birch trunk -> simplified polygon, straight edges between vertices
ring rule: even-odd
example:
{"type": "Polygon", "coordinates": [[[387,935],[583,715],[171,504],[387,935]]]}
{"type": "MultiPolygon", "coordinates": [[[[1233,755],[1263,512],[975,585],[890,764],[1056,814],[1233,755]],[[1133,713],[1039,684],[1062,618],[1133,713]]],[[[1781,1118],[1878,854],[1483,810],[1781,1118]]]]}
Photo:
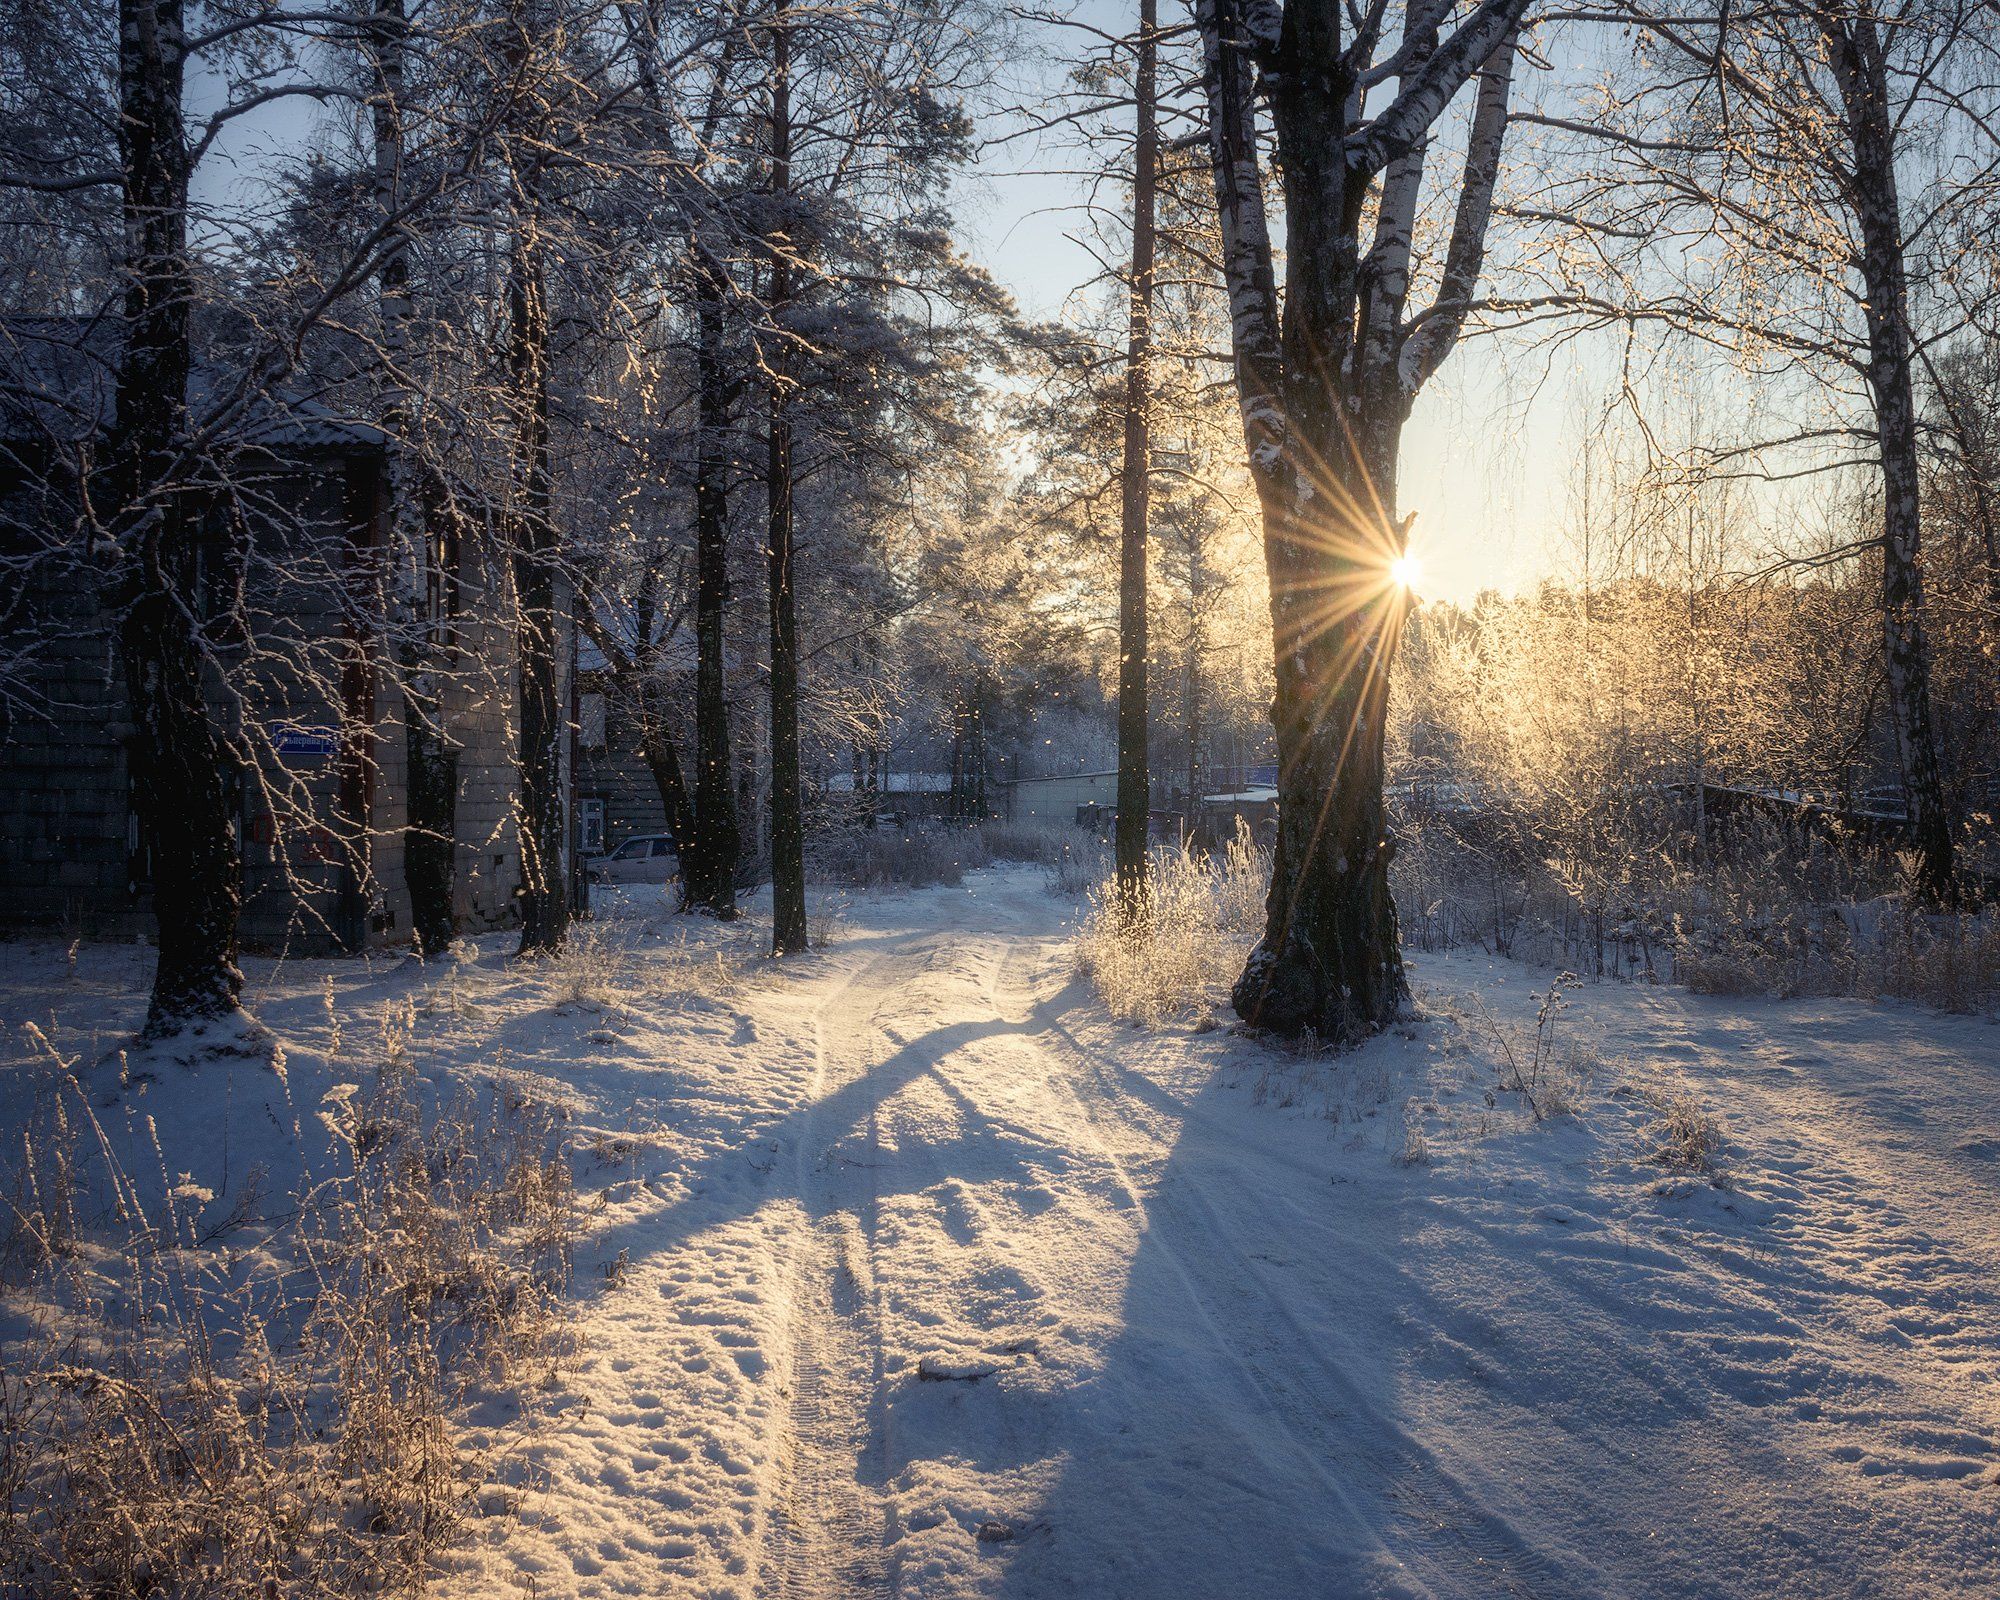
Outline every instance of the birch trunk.
{"type": "Polygon", "coordinates": [[[1382,793],[1388,677],[1406,604],[1388,575],[1408,531],[1395,512],[1399,436],[1418,388],[1457,338],[1482,261],[1522,0],[1484,0],[1440,43],[1441,9],[1418,5],[1408,11],[1395,98],[1371,118],[1361,77],[1373,58],[1380,12],[1355,13],[1356,38],[1342,42],[1347,14],[1336,0],[1290,0],[1281,8],[1238,0],[1198,0],[1211,157],[1231,309],[1235,373],[1247,451],[1264,523],[1276,679],[1272,717],[1279,762],[1279,823],[1265,931],[1231,994],[1236,1010],[1252,1025],[1345,1048],[1392,1021],[1406,994],[1388,872],[1393,851],[1382,793]],[[1403,318],[1427,130],[1475,73],[1482,79],[1440,299],[1418,321],[1403,318]],[[1287,275],[1281,320],[1259,153],[1255,66],[1264,70],[1283,181],[1287,275]],[[1382,177],[1372,247],[1364,259],[1361,234],[1376,177],[1382,177]]]}
{"type": "Polygon", "coordinates": [[[1829,9],[1820,17],[1852,145],[1852,180],[1864,278],[1869,351],[1867,378],[1874,407],[1883,492],[1881,601],[1885,672],[1893,728],[1908,801],[1910,834],[1920,861],[1919,884],[1926,897],[1945,903],[1955,894],[1954,834],[1945,796],[1930,690],[1930,664],[1921,563],[1920,463],[1900,205],[1895,169],[1895,130],[1881,39],[1866,11],[1845,14],[1829,9]]]}

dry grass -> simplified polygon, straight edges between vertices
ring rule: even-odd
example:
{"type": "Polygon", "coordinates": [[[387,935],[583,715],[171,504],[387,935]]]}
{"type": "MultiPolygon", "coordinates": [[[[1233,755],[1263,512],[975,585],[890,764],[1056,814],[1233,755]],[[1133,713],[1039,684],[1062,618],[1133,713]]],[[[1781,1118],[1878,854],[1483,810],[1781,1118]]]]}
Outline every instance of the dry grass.
{"type": "Polygon", "coordinates": [[[1219,860],[1211,861],[1178,849],[1156,848],[1148,860],[1146,904],[1137,920],[1127,919],[1116,902],[1114,884],[1101,865],[1077,944],[1079,965],[1115,1016],[1152,1025],[1165,1019],[1203,1012],[1221,999],[1262,929],[1270,866],[1268,857],[1245,832],[1240,832],[1219,860]]]}
{"type": "Polygon", "coordinates": [[[623,1005],[635,982],[634,959],[627,939],[594,924],[580,924],[573,928],[560,951],[530,958],[540,969],[551,1005],[557,1010],[616,1011],[623,1005]]]}
{"type": "Polygon", "coordinates": [[[1738,824],[1699,867],[1610,839],[1594,861],[1579,861],[1523,823],[1516,841],[1473,847],[1439,824],[1405,826],[1392,873],[1403,937],[1421,949],[1447,949],[1466,943],[1541,965],[1564,965],[1592,977],[1677,981],[1697,993],[1784,998],[1817,995],[1900,998],[1958,1013],[2000,1010],[2000,908],[1954,914],[1924,911],[1912,886],[1913,863],[1890,860],[1854,841],[1795,838],[1780,827],[1738,824]]]}
{"type": "Polygon", "coordinates": [[[1498,1091],[1517,1094],[1537,1123],[1575,1114],[1598,1067],[1597,1055],[1585,1041],[1571,1037],[1558,1026],[1569,1007],[1568,992],[1579,980],[1572,972],[1554,974],[1545,990],[1529,994],[1538,1002],[1534,1033],[1518,1037],[1494,1018],[1477,992],[1469,995],[1471,1010],[1450,1013],[1461,1027],[1469,1030],[1473,1022],[1493,1042],[1499,1067],[1498,1091]]]}
{"type": "Polygon", "coordinates": [[[1658,1085],[1642,1091],[1647,1102],[1659,1112],[1659,1119],[1649,1131],[1646,1158],[1674,1173],[1716,1176],[1725,1140],[1719,1124],[1686,1085],[1658,1085]]]}
{"type": "Polygon", "coordinates": [[[1079,843],[1095,837],[1083,830],[1063,823],[990,821],[981,825],[981,835],[993,860],[1055,866],[1067,856],[1075,853],[1079,843]]]}
{"type": "MultiPolygon", "coordinates": [[[[645,968],[650,991],[658,995],[711,1000],[727,999],[742,989],[764,946],[755,938],[739,938],[720,943],[691,938],[685,926],[656,945],[647,946],[645,968]]],[[[829,933],[828,924],[821,922],[820,934],[829,933]]]]}
{"type": "Polygon", "coordinates": [[[1111,871],[1112,853],[1108,844],[1095,834],[1080,829],[1060,839],[1051,857],[1045,862],[1050,889],[1072,898],[1081,898],[1095,894],[1111,871]]]}
{"type": "Polygon", "coordinates": [[[408,1007],[387,1013],[370,1063],[317,1108],[326,1174],[303,1187],[290,1213],[268,1219],[254,1184],[224,1216],[193,1181],[165,1182],[172,1165],[154,1137],[158,1198],[120,1164],[77,1067],[38,1038],[44,1090],[18,1144],[6,1295],[15,1322],[0,1381],[0,1592],[83,1600],[170,1596],[324,1596],[422,1591],[498,1462],[470,1445],[461,1419],[481,1399],[533,1396],[551,1381],[566,1344],[562,1300],[574,1231],[569,1159],[555,1113],[497,1088],[431,1097],[410,1059],[408,1007]],[[77,1220],[76,1199],[88,1191],[110,1197],[102,1216],[77,1220]]]}

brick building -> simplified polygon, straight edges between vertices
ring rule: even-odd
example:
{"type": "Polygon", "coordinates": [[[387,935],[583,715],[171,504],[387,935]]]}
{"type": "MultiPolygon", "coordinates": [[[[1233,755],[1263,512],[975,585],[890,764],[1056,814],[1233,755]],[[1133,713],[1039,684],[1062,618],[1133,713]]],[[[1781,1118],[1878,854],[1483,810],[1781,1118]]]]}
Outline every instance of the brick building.
{"type": "MultiPolygon", "coordinates": [[[[209,698],[243,764],[232,789],[244,868],[241,936],[248,947],[327,953],[406,939],[411,915],[403,885],[403,732],[394,684],[371,637],[372,571],[385,542],[381,435],[302,398],[263,408],[239,431],[223,489],[203,497],[204,599],[215,600],[209,698]]],[[[101,601],[107,566],[79,535],[65,454],[92,446],[109,414],[109,366],[68,335],[9,326],[5,353],[19,375],[0,402],[0,927],[60,927],[89,935],[148,935],[152,928],[150,848],[133,808],[125,750],[130,728],[109,614],[101,601]]],[[[451,670],[444,714],[458,757],[456,913],[468,929],[502,925],[516,917],[521,862],[515,837],[514,667],[506,564],[471,549],[452,551],[451,670]]],[[[221,376],[197,369],[196,411],[221,376]]]]}

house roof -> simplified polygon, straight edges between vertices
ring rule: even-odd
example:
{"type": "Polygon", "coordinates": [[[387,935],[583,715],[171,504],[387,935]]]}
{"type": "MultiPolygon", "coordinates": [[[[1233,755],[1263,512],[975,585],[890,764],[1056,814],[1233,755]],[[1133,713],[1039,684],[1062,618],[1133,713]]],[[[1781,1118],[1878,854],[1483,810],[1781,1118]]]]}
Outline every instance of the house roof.
{"type": "Polygon", "coordinates": [[[1010,786],[1067,782],[1080,780],[1117,777],[1117,768],[1083,772],[1050,774],[1042,776],[1017,778],[1005,780],[1010,786]]]}
{"type": "Polygon", "coordinates": [[[1202,795],[1202,804],[1249,804],[1274,802],[1279,798],[1276,787],[1258,786],[1235,792],[1202,795]]]}
{"type": "MultiPolygon", "coordinates": [[[[118,318],[110,317],[26,316],[0,318],[0,441],[23,444],[80,443],[107,433],[113,420],[123,328],[118,318]]],[[[313,398],[301,383],[273,386],[251,397],[239,421],[229,430],[232,443],[270,448],[351,450],[378,447],[387,440],[381,430],[313,398]]],[[[189,375],[187,402],[196,423],[229,405],[244,374],[220,360],[197,360],[189,375]]]]}

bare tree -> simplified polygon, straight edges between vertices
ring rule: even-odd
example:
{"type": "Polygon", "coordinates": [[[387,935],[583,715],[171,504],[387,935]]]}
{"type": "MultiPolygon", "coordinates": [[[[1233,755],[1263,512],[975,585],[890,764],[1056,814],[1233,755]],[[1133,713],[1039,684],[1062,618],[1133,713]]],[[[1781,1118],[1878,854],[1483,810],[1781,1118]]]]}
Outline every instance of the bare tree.
{"type": "Polygon", "coordinates": [[[1516,40],[1527,0],[1480,0],[1466,8],[1424,0],[1406,6],[1400,43],[1385,46],[1386,0],[1356,10],[1333,0],[1199,0],[1211,158],[1231,306],[1235,375],[1248,453],[1264,521],[1276,678],[1272,717],[1279,756],[1280,823],[1265,932],[1232,993],[1239,1014],[1269,1030],[1350,1046],[1393,1020],[1406,995],[1387,871],[1392,850],[1382,798],[1387,683],[1406,604],[1390,569],[1405,547],[1408,526],[1395,512],[1400,434],[1416,395],[1458,342],[1480,274],[1509,110],[1516,40]],[[1465,85],[1477,82],[1452,228],[1432,304],[1409,310],[1419,204],[1428,176],[1430,130],[1465,85]],[[1259,103],[1267,103],[1284,199],[1285,294],[1279,301],[1259,103]]]}
{"type": "Polygon", "coordinates": [[[770,768],[774,954],[801,953],[807,946],[803,804],[799,760],[799,656],[795,562],[793,448],[790,361],[783,340],[784,320],[792,313],[795,224],[784,212],[791,196],[793,158],[791,57],[792,29],[789,0],[774,0],[770,28],[769,186],[774,211],[767,284],[770,317],[779,331],[779,343],[764,360],[770,371],[767,476],[768,531],[767,548],[770,613],[770,768]]]}
{"type": "MultiPolygon", "coordinates": [[[[522,96],[502,146],[509,240],[506,270],[506,411],[512,435],[513,465],[504,529],[518,609],[520,805],[518,819],[522,864],[521,951],[557,951],[566,940],[570,919],[570,830],[567,788],[569,717],[560,692],[569,585],[560,552],[550,457],[550,319],[545,208],[548,152],[553,140],[544,95],[522,96]]],[[[531,0],[521,0],[506,17],[502,58],[511,79],[533,70],[548,19],[531,0]]]]}
{"type": "Polygon", "coordinates": [[[379,422],[385,436],[384,473],[390,539],[387,616],[400,681],[406,769],[406,819],[402,857],[417,952],[433,956],[448,946],[456,932],[453,908],[457,766],[444,724],[441,545],[424,511],[439,498],[421,491],[422,465],[412,437],[414,396],[409,366],[413,304],[410,285],[411,230],[404,212],[409,149],[406,104],[411,29],[404,0],[373,0],[365,46],[371,77],[368,100],[376,208],[387,234],[376,279],[381,392],[379,422]]]}
{"type": "Polygon", "coordinates": [[[135,732],[129,749],[138,811],[156,843],[155,901],[159,912],[159,954],[145,1028],[152,1035],[236,1010],[243,980],[236,964],[240,863],[226,790],[233,757],[216,735],[203,696],[197,537],[185,492],[193,284],[188,256],[187,205],[192,158],[182,113],[188,46],[181,0],[121,0],[118,100],[124,231],[126,240],[123,347],[117,373],[110,452],[115,468],[110,536],[121,553],[112,605],[119,619],[119,647],[135,732]]]}
{"type": "Polygon", "coordinates": [[[1545,119],[1579,144],[1578,173],[1555,188],[1544,212],[1572,217],[1585,242],[1562,289],[1612,317],[1661,320],[1729,353],[1756,372],[1801,379],[1806,414],[1777,437],[1747,440],[1717,454],[1718,469],[1779,476],[1866,463],[1881,497],[1880,533],[1857,544],[1878,553],[1882,660],[1889,710],[1925,892],[1940,900],[1954,893],[1955,825],[1944,787],[1926,611],[1918,378],[1929,355],[1967,327],[1966,290],[1992,296],[1991,177],[2000,154],[1992,129],[1991,66],[1997,57],[1990,8],[1959,0],[1882,8],[1872,0],[1805,0],[1747,9],[1666,10],[1639,1],[1591,15],[1636,29],[1637,48],[1576,118],[1545,119]],[[1810,449],[1819,459],[1759,465],[1776,454],[1810,449]]]}
{"type": "Polygon", "coordinates": [[[1155,202],[1159,155],[1157,118],[1158,28],[1156,0],[1141,0],[1135,52],[1131,246],[1121,476],[1117,820],[1114,852],[1119,899],[1126,916],[1140,915],[1145,895],[1150,803],[1148,748],[1148,504],[1150,481],[1152,317],[1156,247],[1155,202]]]}

